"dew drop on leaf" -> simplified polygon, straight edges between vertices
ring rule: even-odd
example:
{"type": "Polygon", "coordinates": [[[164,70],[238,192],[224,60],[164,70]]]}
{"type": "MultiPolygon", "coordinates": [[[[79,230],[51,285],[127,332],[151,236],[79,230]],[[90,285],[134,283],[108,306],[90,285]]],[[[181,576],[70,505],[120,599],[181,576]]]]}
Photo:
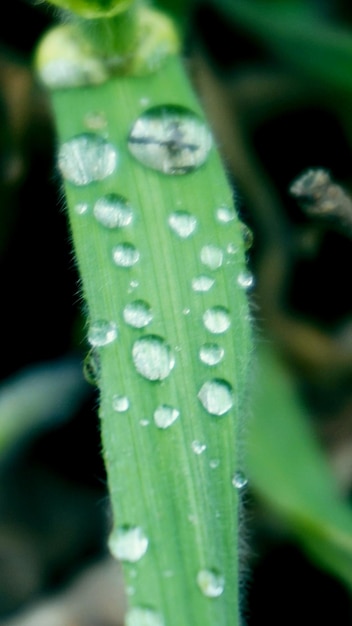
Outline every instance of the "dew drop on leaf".
{"type": "Polygon", "coordinates": [[[150,608],[140,607],[131,607],[127,612],[125,619],[125,626],[164,626],[164,621],[161,615],[157,612],[150,608]]]}
{"type": "Polygon", "coordinates": [[[199,351],[199,356],[201,361],[205,364],[209,366],[213,366],[221,362],[223,358],[225,353],[223,348],[217,344],[213,343],[207,343],[202,345],[199,351]]]}
{"type": "Polygon", "coordinates": [[[207,381],[203,384],[198,394],[198,397],[203,406],[208,413],[215,416],[221,416],[227,413],[233,406],[233,393],[231,385],[227,381],[220,379],[215,379],[207,381]]]}
{"type": "Polygon", "coordinates": [[[165,429],[172,425],[180,415],[180,412],[176,409],[170,406],[166,405],[160,405],[154,412],[154,421],[157,427],[161,429],[165,429]]]}
{"type": "Polygon", "coordinates": [[[221,267],[223,262],[223,254],[222,250],[218,247],[213,245],[206,245],[201,249],[200,258],[201,262],[211,270],[215,270],[221,267]]]}
{"type": "Polygon", "coordinates": [[[226,224],[232,221],[236,218],[236,214],[234,208],[230,207],[224,205],[219,207],[216,211],[216,217],[218,222],[224,224],[226,224]]]}
{"type": "Polygon", "coordinates": [[[168,222],[170,227],[175,233],[179,238],[185,239],[191,236],[194,232],[197,226],[197,219],[192,215],[186,212],[182,211],[176,211],[169,216],[168,222]]]}
{"type": "Polygon", "coordinates": [[[202,593],[206,596],[212,598],[218,597],[222,594],[224,590],[225,582],[224,577],[220,573],[215,570],[211,569],[203,569],[198,572],[197,577],[197,583],[202,593]]]}
{"type": "Polygon", "coordinates": [[[249,250],[252,246],[254,241],[254,236],[252,231],[246,224],[242,223],[241,224],[241,228],[243,240],[244,242],[245,250],[249,250]]]}
{"type": "Polygon", "coordinates": [[[89,208],[89,207],[88,203],[84,202],[79,202],[74,205],[74,210],[77,215],[83,215],[87,213],[89,208]]]}
{"type": "Polygon", "coordinates": [[[99,353],[96,348],[91,348],[84,359],[83,366],[83,374],[86,381],[91,385],[98,386],[101,374],[101,362],[99,353]]]}
{"type": "Polygon", "coordinates": [[[198,455],[202,454],[206,449],[207,446],[199,441],[198,440],[194,440],[191,445],[193,452],[198,455]]]}
{"type": "Polygon", "coordinates": [[[74,137],[62,144],[59,150],[58,159],[58,166],[64,179],[72,183],[77,186],[83,186],[96,181],[100,181],[111,175],[115,171],[117,163],[117,150],[113,145],[97,134],[91,133],[84,133],[74,137]]]}
{"type": "Polygon", "coordinates": [[[199,276],[192,279],[192,289],[196,292],[206,292],[210,290],[213,285],[214,285],[215,281],[214,279],[208,276],[204,275],[199,276]]]}
{"type": "Polygon", "coordinates": [[[175,364],[175,359],[171,349],[162,337],[155,335],[146,335],[135,341],[132,350],[132,356],[134,365],[138,373],[145,378],[152,381],[159,381],[168,377],[175,364]]]}
{"type": "Polygon", "coordinates": [[[237,280],[238,285],[244,289],[249,289],[254,286],[254,278],[253,274],[249,271],[248,270],[244,270],[239,273],[237,280]]]}
{"type": "Polygon", "coordinates": [[[129,408],[130,405],[128,397],[126,396],[116,394],[116,395],[113,396],[112,401],[112,407],[114,411],[119,412],[126,412],[129,408]]]}
{"type": "Polygon", "coordinates": [[[97,320],[91,324],[88,333],[88,340],[90,344],[94,347],[102,347],[107,345],[115,341],[118,335],[118,331],[116,323],[112,321],[101,320],[97,320]]]}
{"type": "Polygon", "coordinates": [[[244,473],[241,471],[236,471],[232,478],[232,485],[237,489],[243,489],[248,484],[248,480],[244,473]]]}
{"type": "Polygon", "coordinates": [[[140,254],[133,244],[126,242],[124,242],[117,245],[113,248],[112,254],[114,263],[119,267],[125,268],[129,268],[135,265],[139,260],[140,254]]]}
{"type": "Polygon", "coordinates": [[[142,300],[136,300],[126,305],[123,311],[123,317],[126,323],[131,326],[135,328],[143,328],[150,324],[153,318],[153,316],[149,304],[142,300]]]}
{"type": "Polygon", "coordinates": [[[212,144],[211,134],[206,126],[200,118],[190,110],[184,107],[176,105],[162,105],[148,109],[137,119],[133,126],[128,139],[128,148],[133,156],[144,165],[168,175],[181,175],[189,173],[201,166],[206,160],[212,144]]]}
{"type": "Polygon", "coordinates": [[[98,199],[93,208],[93,213],[97,221],[106,227],[111,229],[124,227],[130,225],[133,219],[133,212],[131,206],[125,198],[115,193],[110,193],[98,199]]]}
{"type": "Polygon", "coordinates": [[[225,307],[219,306],[215,306],[206,310],[203,316],[203,321],[205,326],[207,330],[214,334],[221,334],[227,331],[231,325],[231,321],[230,317],[229,312],[225,307]]]}
{"type": "Polygon", "coordinates": [[[148,548],[148,539],[144,532],[140,527],[128,526],[123,526],[114,529],[110,535],[108,542],[108,546],[112,555],[119,560],[130,562],[138,562],[144,555],[148,548]]]}

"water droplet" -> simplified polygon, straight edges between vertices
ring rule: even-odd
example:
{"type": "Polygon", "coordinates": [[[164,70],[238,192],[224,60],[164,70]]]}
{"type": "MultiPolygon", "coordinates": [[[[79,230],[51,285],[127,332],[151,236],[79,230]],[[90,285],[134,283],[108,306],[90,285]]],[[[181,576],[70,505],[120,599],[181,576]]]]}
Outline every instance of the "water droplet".
{"type": "Polygon", "coordinates": [[[102,197],[95,203],[93,211],[95,217],[99,223],[106,227],[111,229],[116,228],[120,228],[130,225],[133,219],[133,214],[131,206],[126,199],[119,195],[114,193],[110,193],[102,197]]]}
{"type": "Polygon", "coordinates": [[[108,543],[110,551],[114,557],[120,560],[130,562],[137,562],[143,557],[147,550],[148,546],[148,538],[140,527],[123,526],[114,529],[109,538],[108,543]]]}
{"type": "Polygon", "coordinates": [[[137,120],[133,126],[128,139],[128,146],[132,155],[144,165],[169,175],[181,175],[191,172],[199,167],[205,162],[212,144],[212,139],[209,131],[201,119],[187,108],[176,105],[160,105],[152,108],[144,112],[137,120]]]}
{"type": "Polygon", "coordinates": [[[223,205],[225,206],[220,206],[216,211],[216,217],[219,222],[224,224],[228,223],[236,218],[236,214],[233,208],[223,205]]]}
{"type": "Polygon", "coordinates": [[[207,446],[199,441],[198,440],[194,440],[191,445],[193,452],[198,455],[202,454],[206,449],[207,446]]]}
{"type": "Polygon", "coordinates": [[[212,459],[211,461],[210,459],[209,465],[211,469],[215,469],[219,467],[220,463],[220,460],[218,459],[212,459]]]}
{"type": "Polygon", "coordinates": [[[131,291],[135,289],[139,286],[139,282],[136,280],[132,280],[131,282],[130,280],[129,286],[131,291]]]}
{"type": "Polygon", "coordinates": [[[126,242],[119,244],[113,248],[113,260],[116,265],[123,268],[129,268],[136,264],[139,261],[140,255],[139,251],[130,243],[126,242]]]}
{"type": "Polygon", "coordinates": [[[237,278],[237,282],[239,286],[245,289],[249,289],[254,286],[254,277],[252,273],[246,270],[242,270],[244,271],[240,272],[237,278]]]}
{"type": "Polygon", "coordinates": [[[100,378],[101,372],[101,363],[100,356],[96,348],[92,348],[87,354],[84,360],[83,365],[83,371],[84,377],[89,384],[96,386],[98,386],[100,378]]]}
{"type": "Polygon", "coordinates": [[[91,324],[88,334],[88,340],[90,344],[94,347],[100,347],[105,346],[113,342],[117,338],[118,334],[117,326],[115,322],[111,321],[101,320],[97,320],[91,324]]]}
{"type": "Polygon", "coordinates": [[[129,400],[127,396],[119,395],[114,395],[112,399],[112,406],[114,411],[119,412],[124,412],[128,410],[129,408],[129,400]]]}
{"type": "Polygon", "coordinates": [[[145,107],[149,105],[150,103],[150,98],[145,96],[146,97],[141,97],[140,100],[140,105],[143,107],[145,107]]]}
{"type": "Polygon", "coordinates": [[[189,315],[190,313],[190,308],[184,308],[182,312],[184,316],[185,315],[189,315]]]}
{"type": "Polygon", "coordinates": [[[86,133],[76,136],[64,143],[59,150],[58,159],[58,166],[64,178],[75,185],[80,186],[86,185],[94,181],[99,181],[104,179],[114,172],[117,164],[117,151],[113,145],[100,136],[92,133],[86,133]]]}
{"type": "Polygon", "coordinates": [[[206,292],[210,290],[213,285],[214,285],[215,281],[214,279],[205,275],[201,275],[192,279],[192,289],[196,292],[206,292]]]}
{"type": "Polygon", "coordinates": [[[155,335],[147,335],[135,341],[132,350],[132,356],[135,367],[138,373],[148,380],[157,381],[163,380],[169,375],[175,364],[174,356],[170,348],[162,337],[155,335]]]}
{"type": "Polygon", "coordinates": [[[176,409],[170,406],[166,405],[160,405],[154,412],[154,422],[158,428],[165,429],[172,425],[180,415],[180,412],[176,409]]]}
{"type": "Polygon", "coordinates": [[[197,575],[197,583],[201,591],[205,596],[213,598],[219,597],[223,593],[224,589],[225,583],[224,577],[218,572],[215,570],[205,569],[199,571],[197,575]]]}
{"type": "Polygon", "coordinates": [[[211,343],[207,343],[200,347],[199,356],[201,361],[207,365],[212,366],[216,365],[223,359],[225,352],[223,348],[217,344],[211,343]]]}
{"type": "Polygon", "coordinates": [[[232,479],[232,485],[237,489],[243,489],[248,484],[248,480],[242,471],[237,471],[234,475],[232,479]]]}
{"type": "Polygon", "coordinates": [[[84,202],[79,202],[74,206],[74,210],[76,214],[80,215],[84,215],[88,211],[89,207],[88,203],[84,202]]]}
{"type": "Polygon", "coordinates": [[[230,242],[227,246],[226,251],[227,249],[227,253],[232,255],[237,254],[238,250],[238,248],[235,244],[231,243],[230,242]]]}
{"type": "Polygon", "coordinates": [[[92,131],[96,131],[103,130],[107,125],[107,119],[105,113],[101,111],[94,111],[86,114],[84,118],[84,124],[86,128],[92,131]]]}
{"type": "Polygon", "coordinates": [[[153,317],[149,304],[142,300],[137,300],[126,305],[123,311],[123,316],[126,323],[131,326],[135,328],[143,328],[147,326],[152,321],[153,317]]]}
{"type": "Polygon", "coordinates": [[[150,423],[151,422],[147,419],[141,419],[139,423],[140,423],[141,426],[145,427],[149,425],[150,423]]]}
{"type": "Polygon", "coordinates": [[[213,245],[205,245],[201,250],[200,256],[201,262],[212,270],[216,270],[216,269],[220,268],[223,262],[223,254],[222,250],[218,247],[213,245]]]}
{"type": "Polygon", "coordinates": [[[198,397],[206,411],[212,415],[221,416],[228,412],[233,407],[233,393],[232,388],[227,381],[220,379],[214,379],[204,383],[201,388],[198,394],[198,397]]]}
{"type": "Polygon", "coordinates": [[[231,322],[229,311],[225,308],[221,306],[214,306],[214,307],[207,309],[204,314],[203,317],[204,324],[207,330],[214,334],[220,334],[225,332],[230,328],[231,322]]]}
{"type": "Polygon", "coordinates": [[[246,224],[242,223],[241,224],[241,228],[243,240],[244,242],[245,250],[249,250],[252,246],[254,241],[254,236],[252,231],[246,224]]]}
{"type": "Polygon", "coordinates": [[[125,619],[125,626],[164,626],[164,621],[161,615],[152,609],[148,608],[140,607],[131,607],[127,612],[125,619]]]}
{"type": "Polygon", "coordinates": [[[197,226],[197,219],[192,215],[186,212],[182,211],[176,211],[169,216],[168,222],[171,229],[181,238],[185,239],[191,236],[194,232],[197,226]]]}

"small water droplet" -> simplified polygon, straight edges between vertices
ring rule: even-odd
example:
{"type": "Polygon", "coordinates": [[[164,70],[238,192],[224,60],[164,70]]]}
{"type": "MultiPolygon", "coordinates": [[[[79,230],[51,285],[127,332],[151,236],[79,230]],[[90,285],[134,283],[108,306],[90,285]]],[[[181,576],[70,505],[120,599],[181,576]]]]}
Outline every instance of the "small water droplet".
{"type": "Polygon", "coordinates": [[[220,379],[214,379],[204,383],[201,388],[198,394],[198,397],[206,411],[210,414],[216,416],[221,416],[228,412],[233,406],[233,393],[232,388],[227,381],[220,379]]]}
{"type": "Polygon", "coordinates": [[[126,323],[131,326],[139,329],[145,327],[152,322],[153,316],[149,304],[142,300],[137,300],[126,305],[123,311],[123,316],[126,323]]]}
{"type": "Polygon", "coordinates": [[[186,212],[182,211],[176,211],[169,216],[168,222],[170,227],[180,238],[185,239],[191,236],[194,232],[197,226],[197,219],[192,215],[186,212]]]}
{"type": "Polygon", "coordinates": [[[84,202],[79,202],[74,206],[74,210],[76,214],[81,215],[87,214],[89,207],[88,203],[84,202]]]}
{"type": "Polygon", "coordinates": [[[119,244],[113,248],[113,260],[116,265],[123,268],[129,268],[136,264],[139,261],[140,255],[139,251],[130,243],[126,242],[119,244]]]}
{"type": "Polygon", "coordinates": [[[228,254],[234,255],[237,254],[238,250],[238,248],[235,244],[231,243],[229,243],[226,249],[228,254]]]}
{"type": "Polygon", "coordinates": [[[180,413],[177,409],[167,405],[160,405],[154,412],[154,422],[158,428],[165,429],[172,425],[176,420],[179,417],[180,413]]]}
{"type": "Polygon", "coordinates": [[[131,607],[127,612],[125,619],[125,626],[164,626],[164,621],[161,615],[152,609],[151,608],[137,607],[131,607]]]}
{"type": "Polygon", "coordinates": [[[148,380],[159,381],[168,377],[175,364],[174,356],[171,349],[162,337],[155,335],[146,335],[139,339],[133,344],[132,353],[133,362],[138,373],[148,380]]]}
{"type": "Polygon", "coordinates": [[[150,98],[148,97],[141,97],[140,100],[140,105],[143,107],[145,107],[149,105],[150,103],[150,98]]]}
{"type": "Polygon", "coordinates": [[[201,275],[192,279],[192,289],[196,292],[206,292],[210,290],[213,285],[214,285],[215,281],[214,279],[210,277],[205,275],[201,275]]]}
{"type": "Polygon", "coordinates": [[[218,597],[222,594],[224,590],[225,582],[224,577],[220,573],[215,570],[209,569],[205,569],[199,571],[197,575],[197,583],[202,593],[206,596],[212,598],[218,597]]]}
{"type": "Polygon", "coordinates": [[[216,217],[218,221],[219,222],[224,224],[228,223],[236,218],[236,214],[233,208],[225,205],[219,207],[216,211],[216,217]]]}
{"type": "Polygon", "coordinates": [[[137,120],[133,126],[128,139],[128,147],[132,155],[144,165],[169,175],[181,175],[191,172],[199,167],[205,162],[212,144],[212,139],[209,131],[201,119],[189,109],[176,105],[160,105],[152,108],[144,112],[137,120]]]}
{"type": "Polygon", "coordinates": [[[58,165],[63,177],[68,181],[77,186],[83,186],[95,181],[103,180],[115,171],[117,163],[117,151],[115,147],[100,136],[92,133],[86,133],[76,136],[62,144],[58,156],[58,165]]]}
{"type": "Polygon", "coordinates": [[[96,386],[98,386],[101,374],[101,363],[100,356],[96,348],[91,348],[84,359],[83,366],[83,371],[84,377],[89,384],[96,386]]]}
{"type": "Polygon", "coordinates": [[[199,356],[201,361],[206,365],[213,366],[219,363],[223,359],[225,352],[223,348],[217,344],[213,343],[207,343],[202,345],[199,352],[199,356]]]}
{"type": "Polygon", "coordinates": [[[245,249],[246,251],[250,249],[252,247],[254,240],[254,236],[252,231],[246,224],[242,223],[241,224],[241,228],[245,249]]]}
{"type": "Polygon", "coordinates": [[[94,206],[93,213],[98,222],[104,226],[111,229],[125,227],[132,223],[133,217],[133,212],[131,206],[125,198],[115,193],[110,193],[98,199],[94,206]]]}
{"type": "Polygon", "coordinates": [[[145,427],[149,425],[150,423],[151,422],[147,419],[141,419],[139,423],[140,423],[141,426],[145,427]]]}
{"type": "Polygon", "coordinates": [[[129,400],[127,396],[119,395],[114,395],[112,399],[112,406],[114,411],[119,412],[126,412],[129,408],[129,400]]]}
{"type": "Polygon", "coordinates": [[[193,452],[198,455],[202,454],[206,449],[207,446],[199,441],[198,440],[194,440],[191,445],[193,452]]]}
{"type": "Polygon", "coordinates": [[[92,131],[96,131],[103,130],[107,125],[107,119],[105,113],[102,111],[94,111],[87,113],[84,117],[84,124],[86,128],[92,131]]]}
{"type": "Polygon", "coordinates": [[[223,254],[222,250],[218,247],[213,245],[205,245],[201,250],[200,256],[201,262],[212,270],[216,270],[216,269],[220,268],[223,262],[223,254]]]}
{"type": "Polygon", "coordinates": [[[229,312],[225,307],[219,306],[215,306],[206,310],[203,317],[204,324],[207,330],[214,334],[221,334],[227,331],[231,325],[231,321],[230,317],[229,312]]]}
{"type": "Polygon", "coordinates": [[[190,308],[184,308],[182,312],[184,316],[185,314],[186,316],[190,314],[190,308]]]}
{"type": "Polygon", "coordinates": [[[236,471],[232,479],[232,485],[237,489],[243,489],[248,484],[248,480],[245,475],[242,471],[236,471]]]}
{"type": "Polygon", "coordinates": [[[88,340],[90,344],[94,347],[100,347],[105,346],[113,342],[117,338],[118,334],[117,326],[115,322],[111,321],[101,320],[97,320],[91,324],[88,334],[88,340]]]}
{"type": "Polygon", "coordinates": [[[132,280],[131,282],[130,280],[129,286],[131,291],[135,289],[139,286],[139,282],[136,280],[132,280]]]}
{"type": "Polygon", "coordinates": [[[239,273],[239,274],[237,278],[237,282],[239,286],[245,289],[249,289],[254,286],[254,278],[253,274],[249,271],[248,270],[244,270],[239,273]]]}
{"type": "Polygon", "coordinates": [[[211,461],[210,459],[209,465],[211,469],[215,469],[219,467],[220,463],[220,460],[218,459],[212,459],[211,461]]]}
{"type": "Polygon", "coordinates": [[[110,551],[114,557],[120,560],[130,562],[137,562],[143,557],[147,550],[148,546],[148,538],[140,527],[123,526],[114,529],[109,538],[108,543],[110,551]]]}

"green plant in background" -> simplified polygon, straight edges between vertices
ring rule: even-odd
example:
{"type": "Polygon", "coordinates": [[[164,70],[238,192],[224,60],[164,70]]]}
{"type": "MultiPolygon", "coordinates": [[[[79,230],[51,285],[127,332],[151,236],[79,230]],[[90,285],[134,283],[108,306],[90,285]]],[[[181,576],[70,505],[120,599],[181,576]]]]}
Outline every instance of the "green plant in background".
{"type": "Polygon", "coordinates": [[[251,351],[251,334],[246,291],[253,285],[253,278],[245,266],[244,228],[233,207],[232,195],[211,135],[177,53],[177,38],[168,19],[137,2],[126,8],[126,3],[58,2],[84,16],[47,34],[38,50],[37,63],[41,76],[51,88],[59,139],[58,165],[63,177],[74,245],[88,311],[88,340],[91,345],[89,369],[94,370],[100,390],[101,429],[114,523],[109,542],[111,552],[122,561],[130,608],[126,618],[128,626],[174,626],[182,624],[235,625],[239,624],[238,571],[238,495],[245,483],[239,439],[248,396],[247,386],[251,351]]]}

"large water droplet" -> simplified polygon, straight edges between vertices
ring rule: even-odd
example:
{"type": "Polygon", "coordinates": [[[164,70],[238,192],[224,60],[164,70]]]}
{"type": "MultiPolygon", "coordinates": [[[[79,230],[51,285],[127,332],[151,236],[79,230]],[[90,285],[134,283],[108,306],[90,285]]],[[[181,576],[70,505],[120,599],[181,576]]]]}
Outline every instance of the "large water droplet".
{"type": "Polygon", "coordinates": [[[169,375],[175,364],[174,356],[170,348],[163,338],[156,335],[147,335],[134,342],[132,350],[132,357],[136,370],[145,378],[152,381],[157,381],[165,379],[169,375]]]}
{"type": "Polygon", "coordinates": [[[216,270],[216,269],[220,268],[223,262],[223,254],[222,250],[218,247],[213,245],[205,245],[201,250],[200,256],[201,262],[212,270],[216,270]]]}
{"type": "Polygon", "coordinates": [[[141,328],[145,327],[152,321],[153,317],[149,304],[142,300],[137,300],[126,305],[123,311],[123,316],[126,323],[131,326],[135,328],[141,328]]]}
{"type": "Polygon", "coordinates": [[[124,268],[129,268],[136,264],[139,260],[140,254],[133,244],[125,242],[120,244],[119,244],[113,248],[113,252],[112,254],[114,263],[118,266],[124,268]]]}
{"type": "Polygon", "coordinates": [[[248,480],[247,478],[242,471],[236,471],[232,479],[232,485],[237,489],[242,489],[248,484],[248,480]]]}
{"type": "Polygon", "coordinates": [[[136,562],[140,560],[146,552],[148,547],[148,538],[140,527],[134,527],[125,526],[114,529],[109,538],[108,545],[110,551],[114,557],[123,561],[132,562],[136,562]]]}
{"type": "Polygon", "coordinates": [[[220,573],[215,570],[209,569],[205,569],[199,571],[197,575],[197,583],[201,591],[205,596],[213,598],[219,597],[223,593],[225,584],[224,577],[220,573]]]}
{"type": "Polygon", "coordinates": [[[215,281],[214,279],[210,277],[205,275],[201,275],[192,279],[192,289],[196,292],[206,292],[210,290],[213,285],[214,285],[215,281]]]}
{"type": "Polygon", "coordinates": [[[228,223],[236,218],[236,214],[233,208],[224,205],[219,207],[216,211],[216,217],[219,222],[224,224],[228,223]]]}
{"type": "Polygon", "coordinates": [[[249,289],[254,286],[254,278],[253,274],[249,271],[248,270],[244,270],[239,273],[239,274],[237,278],[237,282],[239,286],[245,289],[249,289]]]}
{"type": "Polygon", "coordinates": [[[127,396],[119,395],[114,395],[112,399],[112,406],[114,411],[119,412],[124,412],[128,410],[129,408],[129,400],[127,396]]]}
{"type": "Polygon", "coordinates": [[[92,133],[85,133],[76,136],[62,144],[58,156],[58,166],[64,178],[75,185],[80,186],[86,185],[94,181],[99,181],[104,179],[114,172],[117,164],[117,151],[113,145],[100,136],[92,133]]]}
{"type": "Polygon", "coordinates": [[[152,609],[148,608],[140,607],[134,607],[129,609],[125,617],[125,626],[164,626],[164,621],[161,615],[152,609]]]}
{"type": "Polygon", "coordinates": [[[180,412],[176,409],[170,406],[166,405],[160,405],[154,412],[154,422],[158,428],[165,429],[172,425],[180,415],[180,412]]]}
{"type": "Polygon", "coordinates": [[[199,167],[205,162],[212,144],[212,139],[209,131],[201,119],[189,109],[176,105],[160,105],[152,108],[144,112],[137,120],[133,126],[128,139],[128,147],[133,156],[144,165],[169,175],[181,175],[191,172],[199,167]]]}
{"type": "Polygon", "coordinates": [[[132,223],[133,215],[132,208],[126,199],[119,195],[114,193],[110,193],[102,197],[95,203],[93,211],[95,218],[104,226],[111,229],[124,227],[132,223]]]}
{"type": "Polygon", "coordinates": [[[206,449],[206,444],[204,444],[197,440],[194,440],[191,445],[193,452],[198,455],[202,454],[206,449]]]}
{"type": "Polygon", "coordinates": [[[223,359],[225,351],[222,347],[217,344],[211,343],[207,343],[200,347],[199,356],[201,361],[207,365],[212,366],[216,365],[223,359]]]}
{"type": "Polygon", "coordinates": [[[197,219],[192,215],[186,212],[182,211],[176,211],[169,216],[168,222],[171,229],[181,238],[185,239],[191,236],[195,230],[197,226],[197,219]]]}
{"type": "Polygon", "coordinates": [[[212,415],[221,416],[228,412],[233,407],[233,393],[231,385],[227,381],[220,379],[214,379],[204,383],[201,388],[198,394],[198,397],[206,411],[212,415]]]}
{"type": "Polygon", "coordinates": [[[113,342],[117,338],[118,334],[117,326],[115,322],[111,321],[101,320],[97,320],[91,324],[88,333],[88,340],[90,344],[94,347],[100,347],[105,346],[113,342]]]}
{"type": "Polygon", "coordinates": [[[225,307],[219,306],[215,306],[206,310],[203,317],[204,324],[207,330],[214,334],[220,334],[225,332],[230,328],[231,322],[229,311],[225,307]]]}

